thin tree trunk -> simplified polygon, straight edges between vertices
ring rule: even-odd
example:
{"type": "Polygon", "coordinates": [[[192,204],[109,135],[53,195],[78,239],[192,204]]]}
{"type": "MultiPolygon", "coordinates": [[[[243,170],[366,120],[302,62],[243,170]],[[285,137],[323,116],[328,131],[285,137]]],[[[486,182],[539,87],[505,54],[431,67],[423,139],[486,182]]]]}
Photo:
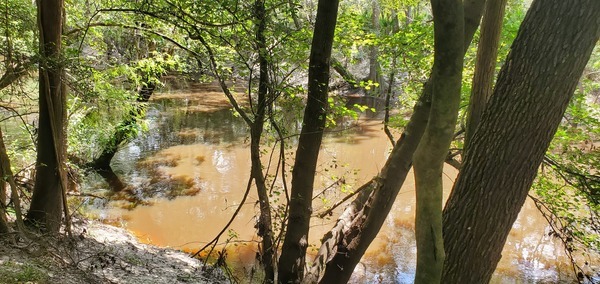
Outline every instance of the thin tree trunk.
{"type": "Polygon", "coordinates": [[[34,189],[30,209],[27,215],[28,222],[41,226],[42,230],[50,232],[58,232],[61,222],[61,216],[63,209],[66,174],[64,168],[64,159],[66,151],[66,135],[65,131],[66,111],[66,89],[62,81],[63,77],[63,69],[60,56],[61,50],[61,41],[63,18],[63,0],[39,0],[38,5],[38,13],[40,33],[40,52],[43,58],[39,68],[39,122],[36,167],[36,175],[34,189]]]}
{"type": "MultiPolygon", "coordinates": [[[[379,54],[379,49],[377,44],[374,44],[369,47],[369,72],[368,79],[374,83],[380,83],[379,64],[378,58],[379,54]]],[[[372,31],[375,37],[379,37],[380,31],[380,13],[379,0],[372,0],[372,15],[371,17],[372,31]]],[[[379,93],[374,90],[379,90],[379,87],[372,87],[371,93],[379,93]]]]}
{"type": "Polygon", "coordinates": [[[463,155],[467,151],[469,143],[475,130],[481,119],[484,110],[490,96],[491,96],[500,36],[502,29],[502,24],[507,0],[495,0],[487,2],[481,26],[480,36],[480,40],[478,45],[477,58],[473,80],[470,101],[467,118],[465,134],[465,139],[463,155]]]}
{"type": "Polygon", "coordinates": [[[298,30],[302,29],[302,25],[299,19],[297,14],[298,8],[300,5],[295,2],[297,1],[293,0],[288,0],[289,5],[291,10],[291,13],[290,13],[294,23],[294,27],[298,30]]]}
{"type": "MultiPolygon", "coordinates": [[[[4,207],[7,203],[6,188],[7,184],[5,180],[4,179],[0,179],[0,207],[4,207]]],[[[4,169],[0,168],[0,172],[1,173],[4,171],[2,170],[4,169]]],[[[0,167],[3,166],[0,163],[0,167]]],[[[4,216],[5,222],[6,220],[5,216],[4,216]]],[[[2,217],[1,215],[0,217],[2,217]]]]}
{"type": "Polygon", "coordinates": [[[2,214],[2,216],[0,216],[0,237],[1,237],[6,234],[9,233],[9,228],[7,222],[6,215],[6,211],[4,207],[6,205],[2,204],[2,208],[0,210],[0,214],[2,214]]]}
{"type": "Polygon", "coordinates": [[[257,109],[253,123],[250,125],[251,131],[251,174],[256,184],[260,207],[260,214],[258,224],[258,236],[262,238],[262,243],[261,260],[264,270],[266,283],[274,283],[275,276],[274,260],[275,262],[275,251],[273,243],[272,218],[268,192],[263,172],[263,168],[260,156],[260,143],[264,125],[268,91],[269,81],[266,40],[264,33],[266,25],[266,14],[264,1],[258,0],[255,3],[255,18],[258,23],[256,34],[256,40],[258,48],[259,68],[259,83],[257,109]]]}
{"type": "MultiPolygon", "coordinates": [[[[19,193],[13,173],[11,169],[11,165],[9,157],[7,153],[3,137],[2,131],[0,129],[0,167],[3,180],[5,179],[8,183],[10,187],[11,191],[11,199],[14,206],[15,213],[16,217],[16,224],[18,229],[22,230],[24,226],[20,200],[19,193]]],[[[2,204],[3,209],[5,209],[5,203],[2,204]]],[[[4,188],[1,189],[4,190],[4,188]]]]}
{"type": "Polygon", "coordinates": [[[413,18],[413,10],[414,10],[413,6],[410,6],[406,8],[405,13],[405,25],[408,25],[412,23],[414,19],[413,18]]]}
{"type": "MultiPolygon", "coordinates": [[[[395,141],[393,136],[389,128],[390,109],[390,105],[393,94],[394,82],[396,74],[397,62],[397,58],[396,54],[393,54],[392,62],[390,67],[390,71],[387,89],[385,97],[385,104],[384,127],[384,131],[389,139],[393,147],[395,145],[395,141]]],[[[400,28],[397,14],[394,9],[391,14],[392,25],[392,29],[391,34],[392,36],[399,32],[400,28]]]]}
{"type": "Polygon", "coordinates": [[[464,52],[464,21],[462,0],[431,0],[434,24],[434,64],[432,74],[433,79],[432,88],[432,104],[428,124],[414,156],[414,168],[416,192],[416,205],[415,228],[417,251],[417,264],[415,280],[416,284],[440,283],[445,254],[444,253],[442,233],[442,204],[443,194],[442,179],[444,162],[453,137],[459,110],[464,52]]]}
{"type": "MultiPolygon", "coordinates": [[[[262,262],[265,274],[265,282],[273,284],[275,271],[275,252],[273,236],[271,211],[269,199],[262,163],[260,159],[260,141],[264,126],[265,114],[270,101],[268,97],[269,93],[269,86],[267,50],[265,32],[267,15],[265,10],[264,1],[258,0],[254,4],[255,21],[257,21],[256,32],[256,43],[258,48],[259,66],[259,84],[257,109],[252,120],[244,110],[239,105],[230,89],[227,85],[225,79],[219,74],[214,52],[206,40],[200,36],[194,37],[206,48],[212,68],[221,88],[232,106],[242,118],[249,127],[251,131],[251,176],[249,182],[249,187],[253,179],[256,184],[260,207],[260,214],[257,226],[258,230],[258,234],[262,239],[262,244],[260,260],[262,262]]],[[[224,230],[214,239],[215,243],[224,230]]]]}
{"type": "Polygon", "coordinates": [[[536,0],[529,9],[498,78],[495,89],[481,121],[472,139],[471,145],[444,212],[444,241],[447,254],[442,283],[488,283],[501,257],[502,249],[511,228],[526,198],[540,164],[557,128],[592,51],[600,35],[600,0],[536,0]]]}
{"type": "Polygon", "coordinates": [[[312,42],[309,66],[308,91],[307,103],[303,119],[303,124],[297,148],[295,161],[292,173],[292,186],[289,207],[289,215],[279,265],[279,283],[297,283],[301,281],[304,275],[305,256],[308,243],[309,226],[312,209],[313,186],[318,156],[326,120],[328,105],[328,90],[330,61],[338,8],[339,0],[319,0],[314,33],[312,42]]]}
{"type": "MultiPolygon", "coordinates": [[[[410,169],[413,155],[427,125],[431,104],[431,87],[429,82],[424,85],[423,93],[415,105],[413,113],[407,126],[395,145],[384,167],[378,177],[370,198],[361,198],[367,201],[363,204],[358,204],[354,206],[363,205],[357,210],[352,207],[346,210],[353,210],[359,212],[352,215],[352,224],[341,227],[343,231],[334,230],[326,235],[320,252],[327,255],[318,255],[310,271],[320,271],[319,266],[324,266],[323,260],[327,261],[323,275],[319,283],[347,283],[355,267],[358,263],[366,250],[381,228],[410,169]],[[334,242],[329,242],[330,236],[339,238],[334,242]],[[372,212],[370,208],[378,208],[372,212]]],[[[469,45],[478,26],[483,10],[485,0],[466,0],[464,8],[465,25],[464,34],[464,49],[469,45]]],[[[345,213],[341,216],[350,215],[345,213]]]]}
{"type": "MultiPolygon", "coordinates": [[[[9,232],[9,228],[7,223],[6,212],[6,197],[4,192],[5,190],[5,185],[4,180],[8,181],[9,185],[11,188],[11,192],[16,193],[17,191],[16,186],[10,165],[9,158],[7,154],[3,138],[2,130],[0,128],[0,172],[3,183],[1,189],[4,195],[4,199],[0,205],[0,214],[2,214],[0,217],[0,234],[5,234],[9,232]]],[[[14,204],[17,215],[17,222],[22,223],[22,218],[20,210],[20,204],[18,196],[13,195],[14,204]]]]}

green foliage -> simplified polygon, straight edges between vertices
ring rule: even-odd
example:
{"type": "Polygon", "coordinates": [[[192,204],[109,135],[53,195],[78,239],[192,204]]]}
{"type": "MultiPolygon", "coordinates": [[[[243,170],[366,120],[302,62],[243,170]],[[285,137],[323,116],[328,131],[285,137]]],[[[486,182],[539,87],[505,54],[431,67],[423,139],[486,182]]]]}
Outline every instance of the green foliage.
{"type": "MultiPolygon", "coordinates": [[[[534,184],[535,194],[545,205],[549,211],[550,215],[556,218],[551,220],[554,228],[552,232],[554,236],[561,237],[566,243],[568,251],[586,251],[590,250],[600,254],[600,231],[596,224],[600,219],[598,212],[600,212],[600,203],[596,200],[591,199],[589,193],[582,189],[583,184],[577,184],[577,176],[582,177],[580,173],[570,176],[564,172],[565,168],[553,166],[548,166],[538,178],[534,184]],[[563,180],[566,176],[567,181],[563,180]]],[[[598,180],[595,182],[598,187],[598,180]]]]}
{"type": "Polygon", "coordinates": [[[326,128],[333,128],[337,126],[339,121],[345,120],[349,118],[353,120],[358,120],[360,114],[366,111],[376,112],[376,110],[367,106],[356,104],[350,107],[346,106],[345,100],[337,96],[330,96],[328,99],[329,106],[329,110],[327,115],[326,128]]]}
{"type": "Polygon", "coordinates": [[[368,44],[374,44],[375,36],[367,31],[370,20],[364,12],[360,12],[363,7],[359,8],[353,5],[347,6],[343,5],[338,13],[338,19],[336,27],[334,42],[334,51],[341,51],[345,58],[349,58],[352,62],[356,62],[359,52],[359,48],[368,44]]]}
{"type": "MultiPolygon", "coordinates": [[[[518,31],[527,11],[526,7],[523,0],[509,0],[506,7],[504,20],[500,37],[498,53],[498,63],[496,70],[498,72],[508,53],[513,42],[516,37],[518,31]]],[[[477,32],[477,38],[479,35],[477,32]]]]}
{"type": "MultiPolygon", "coordinates": [[[[14,173],[21,173],[21,169],[28,167],[33,161],[35,157],[35,129],[33,113],[37,111],[35,101],[37,97],[37,82],[26,76],[28,72],[9,85],[0,90],[0,106],[2,111],[0,118],[8,154],[11,160],[14,173]]],[[[35,2],[7,0],[0,5],[1,14],[0,19],[0,55],[2,59],[0,66],[0,76],[3,80],[5,75],[9,75],[16,70],[34,71],[38,45],[35,2]]]]}
{"type": "Polygon", "coordinates": [[[133,105],[131,102],[135,101],[135,92],[129,90],[117,79],[122,77],[120,72],[110,69],[105,72],[91,68],[82,68],[78,74],[79,80],[88,84],[81,84],[75,95],[70,97],[69,104],[70,115],[69,118],[69,136],[68,134],[70,152],[75,154],[79,157],[85,159],[92,159],[97,151],[101,151],[103,145],[109,140],[114,126],[120,122],[122,118],[132,110],[133,105]]]}
{"type": "Polygon", "coordinates": [[[85,160],[91,160],[97,155],[111,139],[114,132],[122,129],[118,129],[125,127],[130,138],[135,137],[144,125],[130,124],[120,124],[124,120],[133,115],[143,117],[143,113],[138,113],[138,91],[150,85],[161,86],[160,77],[171,71],[178,70],[181,64],[180,57],[151,52],[149,58],[145,58],[126,64],[121,63],[102,69],[91,68],[95,64],[93,61],[81,62],[73,68],[73,73],[77,81],[85,83],[77,85],[69,101],[70,117],[70,123],[69,142],[70,152],[85,160]]]}
{"type": "MultiPolygon", "coordinates": [[[[93,159],[111,139],[115,130],[125,130],[131,139],[144,129],[144,125],[120,123],[133,114],[141,118],[145,115],[138,112],[138,90],[151,85],[161,86],[161,77],[168,73],[200,71],[218,75],[238,86],[247,86],[245,93],[255,107],[258,75],[258,48],[256,38],[257,21],[254,17],[254,1],[214,0],[141,1],[105,0],[92,3],[68,0],[65,6],[68,22],[65,31],[65,61],[69,91],[69,152],[87,161],[93,159]],[[130,9],[138,12],[98,11],[101,8],[130,9]],[[211,66],[209,53],[200,39],[212,50],[216,66],[211,66]],[[175,41],[184,48],[177,47],[170,41],[175,41]]],[[[579,246],[599,251],[598,214],[598,170],[600,166],[600,155],[597,149],[600,138],[600,115],[597,102],[600,85],[600,53],[597,47],[584,77],[551,146],[549,155],[556,164],[543,167],[534,187],[536,194],[560,220],[564,234],[569,235],[579,246]]],[[[396,73],[396,82],[392,90],[399,97],[389,125],[398,128],[406,126],[413,106],[431,69],[433,58],[433,27],[426,0],[380,0],[381,10],[380,31],[373,31],[371,20],[371,1],[342,1],[335,35],[334,52],[339,61],[365,71],[360,65],[367,60],[369,47],[378,46],[381,74],[396,73]],[[394,32],[396,21],[399,30],[394,32]]],[[[285,143],[284,148],[289,151],[301,128],[298,122],[303,112],[306,80],[314,14],[310,8],[278,1],[266,0],[266,56],[269,66],[269,94],[272,101],[263,141],[267,144],[285,143]],[[300,19],[299,26],[292,20],[293,15],[300,19]]],[[[1,9],[5,12],[0,18],[0,51],[3,58],[14,58],[0,67],[5,72],[10,64],[36,58],[38,45],[35,3],[30,1],[6,0],[1,9]]],[[[35,114],[23,115],[23,121],[8,111],[2,113],[5,138],[15,171],[31,164],[35,155],[33,124],[35,114]]],[[[15,106],[18,113],[34,113],[37,88],[35,73],[14,86],[0,91],[0,99],[3,106],[15,106]]],[[[497,69],[501,67],[526,11],[522,0],[512,0],[508,5],[501,38],[497,69]]],[[[330,96],[326,127],[338,127],[344,119],[356,120],[364,112],[376,110],[360,105],[347,106],[341,96],[330,96]]],[[[280,231],[286,217],[285,191],[268,176],[275,185],[269,193],[273,201],[274,230],[280,231]]],[[[462,112],[466,111],[477,46],[473,44],[467,52],[464,70],[462,112]]],[[[44,281],[36,276],[36,267],[25,267],[7,278],[0,272],[0,282],[19,281],[44,281]]],[[[362,80],[355,85],[367,90],[381,87],[379,83],[362,80]]],[[[342,192],[348,193],[352,188],[344,182],[339,187],[342,192]]],[[[253,110],[244,103],[242,109],[252,117],[253,110]]],[[[333,201],[323,195],[322,202],[329,204],[333,201]]],[[[229,232],[229,239],[237,238],[236,232],[229,232]]],[[[290,160],[290,152],[283,155],[290,160]]]]}
{"type": "MultiPolygon", "coordinates": [[[[519,28],[527,10],[527,9],[522,0],[509,0],[507,4],[501,32],[498,50],[496,69],[496,74],[499,72],[505,61],[513,41],[516,37],[519,28]]],[[[474,34],[473,42],[469,47],[466,53],[465,58],[463,72],[463,79],[461,89],[461,108],[459,113],[460,121],[464,125],[468,108],[471,93],[473,76],[474,76],[478,44],[480,35],[479,30],[474,34]]]]}
{"type": "Polygon", "coordinates": [[[369,90],[379,87],[380,85],[379,83],[371,81],[372,80],[368,80],[366,81],[362,81],[354,85],[355,87],[359,87],[364,89],[368,91],[369,90]]]}
{"type": "Polygon", "coordinates": [[[9,261],[0,264],[0,283],[12,284],[35,283],[49,283],[49,278],[44,271],[40,268],[32,264],[21,264],[9,261]]]}
{"type": "Polygon", "coordinates": [[[3,129],[4,140],[8,155],[11,161],[13,173],[20,174],[22,169],[30,167],[35,160],[36,151],[35,147],[36,135],[36,121],[35,121],[37,109],[36,101],[37,97],[37,82],[29,78],[25,78],[17,84],[12,85],[4,89],[0,90],[0,124],[3,129]]]}
{"type": "Polygon", "coordinates": [[[593,252],[597,255],[600,251],[600,187],[600,152],[597,147],[600,140],[600,106],[597,100],[597,94],[600,89],[600,76],[595,75],[600,69],[597,63],[600,59],[600,48],[597,46],[588,64],[578,88],[566,111],[563,121],[554,137],[547,155],[547,159],[533,187],[535,194],[545,206],[548,213],[552,217],[553,235],[563,241],[570,252],[576,251],[581,254],[593,252]]]}
{"type": "Polygon", "coordinates": [[[0,38],[0,50],[5,58],[8,56],[17,61],[32,57],[37,54],[37,26],[35,2],[14,0],[5,0],[1,6],[2,16],[0,16],[0,31],[2,35],[0,38]]]}
{"type": "MultiPolygon", "coordinates": [[[[391,59],[396,56],[401,63],[397,73],[407,73],[406,81],[412,81],[412,83],[423,83],[427,78],[428,74],[433,62],[433,35],[432,24],[429,20],[430,15],[424,14],[416,14],[411,22],[405,24],[400,26],[400,30],[396,33],[392,33],[386,36],[383,36],[380,42],[381,58],[383,66],[390,66],[391,59]]],[[[420,85],[416,88],[420,89],[420,85]]],[[[403,88],[409,86],[402,86],[403,88]]]]}
{"type": "Polygon", "coordinates": [[[128,70],[127,75],[129,81],[133,82],[133,85],[139,87],[144,87],[150,84],[159,86],[162,85],[161,77],[171,71],[176,71],[180,69],[181,61],[178,55],[173,56],[166,54],[160,54],[157,52],[150,52],[149,57],[138,60],[132,66],[127,68],[128,70]]]}

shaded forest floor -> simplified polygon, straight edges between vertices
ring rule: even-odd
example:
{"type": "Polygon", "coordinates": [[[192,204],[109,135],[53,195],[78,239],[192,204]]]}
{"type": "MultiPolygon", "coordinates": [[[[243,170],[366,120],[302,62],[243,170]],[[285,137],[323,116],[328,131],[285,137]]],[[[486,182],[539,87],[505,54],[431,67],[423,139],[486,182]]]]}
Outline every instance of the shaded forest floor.
{"type": "Polygon", "coordinates": [[[209,265],[205,266],[199,260],[190,258],[188,254],[175,250],[160,248],[140,243],[126,230],[91,221],[76,221],[73,227],[73,238],[69,239],[65,236],[54,238],[44,237],[34,241],[9,242],[3,237],[0,246],[0,283],[61,283],[66,284],[129,283],[227,283],[227,279],[220,270],[209,265]]]}

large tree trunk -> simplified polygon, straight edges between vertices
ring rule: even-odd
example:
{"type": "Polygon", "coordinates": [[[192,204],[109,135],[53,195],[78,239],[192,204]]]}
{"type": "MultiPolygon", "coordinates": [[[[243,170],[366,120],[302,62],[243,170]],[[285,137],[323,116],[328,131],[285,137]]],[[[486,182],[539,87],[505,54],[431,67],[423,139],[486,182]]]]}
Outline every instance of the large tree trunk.
{"type": "Polygon", "coordinates": [[[535,0],[523,22],[505,64],[500,72],[494,92],[474,135],[463,165],[445,209],[443,218],[446,258],[442,283],[488,283],[501,257],[501,252],[510,230],[525,200],[547,148],[559,124],[592,50],[600,35],[600,0],[535,0]]]}
{"type": "Polygon", "coordinates": [[[267,105],[269,80],[267,54],[267,48],[265,34],[266,22],[267,18],[265,8],[264,1],[257,0],[254,5],[255,18],[258,23],[256,33],[256,41],[258,48],[259,72],[259,82],[257,106],[253,123],[250,125],[251,131],[251,174],[256,184],[260,207],[260,214],[258,224],[258,236],[262,238],[261,261],[264,269],[265,277],[265,283],[274,283],[275,273],[274,265],[275,259],[275,251],[273,243],[273,236],[271,210],[268,191],[265,182],[265,177],[263,173],[263,166],[261,161],[260,148],[260,143],[263,130],[267,105]]]}
{"type": "Polygon", "coordinates": [[[431,108],[428,124],[414,156],[414,168],[416,192],[416,206],[415,227],[417,250],[417,265],[415,283],[419,284],[440,283],[444,259],[444,253],[442,233],[442,207],[443,191],[442,182],[443,168],[449,147],[454,135],[459,108],[464,52],[464,21],[462,0],[431,0],[434,24],[434,64],[432,74],[433,79],[432,86],[433,91],[431,108]]]}
{"type": "Polygon", "coordinates": [[[467,151],[470,141],[475,130],[481,119],[483,112],[492,93],[493,82],[495,71],[497,55],[505,8],[507,0],[487,1],[482,21],[475,68],[475,72],[473,80],[465,134],[465,144],[463,155],[467,151]]]}
{"type": "Polygon", "coordinates": [[[292,185],[289,208],[289,216],[279,264],[279,283],[296,283],[301,281],[304,275],[305,256],[308,243],[309,226],[312,209],[313,186],[318,156],[326,120],[328,105],[328,91],[330,59],[336,23],[339,0],[319,0],[310,56],[309,69],[307,105],[305,109],[302,128],[297,148],[292,174],[292,185]]]}
{"type": "Polygon", "coordinates": [[[30,209],[27,215],[27,221],[41,226],[45,231],[56,232],[60,228],[66,177],[64,169],[64,160],[66,149],[65,129],[66,113],[66,89],[62,81],[63,77],[63,69],[61,59],[61,41],[63,18],[63,0],[39,0],[38,5],[38,17],[40,32],[40,52],[43,58],[39,68],[39,120],[35,184],[30,209]]]}
{"type": "MultiPolygon", "coordinates": [[[[375,185],[370,187],[376,190],[360,192],[359,201],[365,201],[355,203],[344,212],[338,220],[337,224],[343,223],[343,226],[337,226],[324,237],[322,246],[316,259],[311,268],[311,277],[319,279],[319,272],[325,265],[325,269],[320,283],[347,283],[355,267],[381,228],[410,169],[413,155],[427,125],[431,104],[431,82],[425,84],[421,97],[415,105],[413,113],[407,126],[396,143],[384,167],[381,171],[375,185]],[[361,196],[370,194],[370,197],[361,196]],[[372,211],[371,208],[378,208],[372,211]]],[[[464,49],[469,45],[478,26],[483,10],[485,0],[467,0],[464,7],[465,26],[464,33],[464,49]]]]}

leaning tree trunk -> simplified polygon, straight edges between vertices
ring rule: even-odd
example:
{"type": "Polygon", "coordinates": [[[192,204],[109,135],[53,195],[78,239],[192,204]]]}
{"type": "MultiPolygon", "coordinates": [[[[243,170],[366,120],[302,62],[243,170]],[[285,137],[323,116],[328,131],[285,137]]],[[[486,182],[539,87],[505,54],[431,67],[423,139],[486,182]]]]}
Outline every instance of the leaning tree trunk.
{"type": "Polygon", "coordinates": [[[463,165],[445,209],[443,218],[445,245],[447,253],[442,283],[488,283],[501,257],[501,252],[510,230],[526,198],[539,166],[559,124],[584,68],[600,35],[600,0],[535,0],[523,22],[506,61],[499,75],[495,89],[481,121],[473,136],[470,148],[464,160],[463,165]]]}
{"type": "MultiPolygon", "coordinates": [[[[368,187],[372,190],[363,190],[357,199],[341,216],[338,220],[335,227],[323,238],[323,243],[315,260],[310,270],[310,275],[313,280],[322,277],[319,283],[347,283],[351,276],[356,266],[382,226],[411,167],[413,155],[427,125],[431,104],[431,82],[425,84],[421,97],[415,105],[413,113],[408,124],[393,149],[378,177],[374,179],[375,184],[368,187]],[[323,276],[319,275],[324,268],[323,276]]],[[[483,10],[485,0],[470,0],[464,2],[464,19],[465,23],[464,36],[464,48],[468,47],[479,24],[483,10]]]]}
{"type": "Polygon", "coordinates": [[[432,74],[432,101],[428,124],[414,156],[414,169],[416,193],[416,205],[415,228],[417,251],[417,262],[415,284],[439,283],[443,267],[444,255],[442,232],[442,226],[443,188],[442,183],[443,167],[455,130],[459,107],[464,53],[464,20],[462,0],[431,0],[434,25],[434,64],[432,74]]]}
{"type": "MultiPolygon", "coordinates": [[[[137,95],[136,104],[125,119],[116,127],[112,135],[99,156],[94,159],[90,164],[93,169],[100,172],[104,171],[108,172],[112,172],[110,165],[112,160],[122,145],[131,141],[134,137],[135,131],[132,129],[137,127],[141,116],[144,112],[147,106],[147,103],[154,92],[156,85],[148,80],[147,81],[146,85],[140,88],[137,95]]],[[[124,188],[124,184],[122,188],[112,188],[120,190],[124,188]]]]}
{"type": "Polygon", "coordinates": [[[66,176],[63,168],[66,149],[65,129],[66,113],[66,90],[63,81],[63,69],[60,55],[61,51],[61,41],[63,18],[63,0],[39,0],[38,5],[38,17],[40,33],[40,52],[43,58],[39,66],[39,120],[35,182],[30,209],[27,215],[28,222],[36,224],[49,232],[58,232],[60,227],[66,176]]]}
{"type": "Polygon", "coordinates": [[[341,62],[334,57],[331,57],[330,60],[331,67],[339,74],[350,87],[351,88],[355,88],[356,85],[357,87],[358,80],[354,75],[350,73],[350,71],[346,68],[344,66],[341,62]]]}
{"type": "Polygon", "coordinates": [[[136,134],[135,128],[137,128],[142,115],[145,111],[147,107],[147,103],[154,92],[156,85],[148,80],[146,80],[146,85],[140,88],[137,95],[136,104],[132,110],[130,110],[128,115],[115,129],[109,140],[104,147],[100,155],[87,165],[99,174],[108,184],[111,189],[116,192],[120,191],[126,188],[126,185],[113,170],[110,165],[112,160],[121,147],[135,138],[136,134]]]}
{"type": "Polygon", "coordinates": [[[338,8],[339,0],[319,0],[309,62],[308,94],[307,103],[303,119],[303,124],[297,148],[292,174],[292,185],[289,208],[289,215],[279,265],[279,283],[296,283],[301,281],[304,275],[305,256],[308,243],[309,226],[312,209],[313,186],[318,156],[326,120],[328,105],[328,90],[330,61],[338,8]]]}
{"type": "Polygon", "coordinates": [[[507,0],[499,0],[495,1],[487,1],[481,26],[480,37],[477,53],[477,56],[467,117],[464,148],[463,155],[467,151],[469,143],[476,128],[480,121],[486,105],[492,93],[495,70],[500,37],[502,29],[502,24],[507,0]]]}

